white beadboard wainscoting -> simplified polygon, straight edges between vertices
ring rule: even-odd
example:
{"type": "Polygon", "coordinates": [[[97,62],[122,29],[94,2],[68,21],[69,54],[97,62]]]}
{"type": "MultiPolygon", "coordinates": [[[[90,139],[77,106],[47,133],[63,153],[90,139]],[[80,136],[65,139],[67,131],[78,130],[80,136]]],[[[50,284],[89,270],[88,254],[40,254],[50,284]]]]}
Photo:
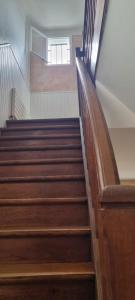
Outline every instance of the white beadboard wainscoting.
{"type": "Polygon", "coordinates": [[[15,117],[18,119],[24,119],[30,117],[30,94],[24,78],[20,68],[14,55],[12,48],[9,46],[1,46],[0,49],[0,127],[3,127],[5,125],[5,121],[10,118],[11,112],[11,97],[12,89],[15,89],[15,117]]]}
{"type": "Polygon", "coordinates": [[[30,110],[31,118],[62,118],[75,117],[79,117],[79,111],[78,96],[77,91],[58,91],[54,92],[32,92],[31,95],[31,101],[30,110]]]}

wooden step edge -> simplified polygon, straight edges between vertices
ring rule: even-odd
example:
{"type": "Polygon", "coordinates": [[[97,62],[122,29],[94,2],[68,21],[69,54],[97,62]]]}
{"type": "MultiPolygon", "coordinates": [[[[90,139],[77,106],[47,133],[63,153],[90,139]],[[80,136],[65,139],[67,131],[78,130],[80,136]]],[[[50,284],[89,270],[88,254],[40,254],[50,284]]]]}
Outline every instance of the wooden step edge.
{"type": "Polygon", "coordinates": [[[72,125],[68,124],[66,125],[62,124],[64,125],[60,124],[62,125],[53,124],[55,125],[46,125],[36,126],[20,127],[16,127],[2,128],[0,129],[2,133],[3,132],[19,131],[25,131],[30,130],[34,131],[35,130],[53,130],[56,129],[54,130],[64,129],[62,130],[67,129],[80,129],[79,123],[77,126],[76,124],[72,125]]]}
{"type": "Polygon", "coordinates": [[[63,181],[81,181],[85,179],[85,176],[83,175],[58,175],[54,176],[33,176],[17,177],[1,177],[0,179],[0,183],[15,183],[28,182],[26,183],[35,182],[44,182],[63,181]]]}
{"type": "Polygon", "coordinates": [[[26,206],[36,205],[34,206],[43,205],[61,205],[70,204],[68,205],[75,204],[87,204],[87,198],[85,197],[76,198],[78,197],[74,198],[41,198],[23,199],[0,199],[0,206],[26,206]]]}
{"type": "Polygon", "coordinates": [[[26,229],[6,229],[0,230],[0,240],[1,238],[22,237],[33,237],[56,236],[85,236],[90,235],[91,231],[91,228],[88,226],[84,226],[82,227],[64,227],[58,228],[60,227],[50,228],[38,228],[26,229]]]}
{"type": "Polygon", "coordinates": [[[0,161],[0,166],[4,166],[19,165],[38,165],[42,164],[40,165],[47,164],[64,164],[62,163],[67,164],[71,163],[74,164],[79,163],[83,163],[83,159],[81,158],[53,158],[51,159],[36,159],[20,160],[3,161],[0,161]]]}
{"type": "Polygon", "coordinates": [[[56,280],[79,279],[83,280],[88,279],[94,280],[95,278],[95,273],[92,261],[87,263],[60,263],[38,264],[22,264],[4,265],[6,264],[1,265],[0,274],[0,283],[17,282],[25,282],[47,280],[56,280]]]}
{"type": "Polygon", "coordinates": [[[18,151],[39,151],[56,150],[65,150],[78,149],[82,149],[81,144],[70,144],[68,145],[54,145],[38,146],[12,146],[0,147],[0,152],[5,151],[3,152],[18,151]]]}
{"type": "Polygon", "coordinates": [[[12,124],[16,123],[14,124],[29,123],[34,123],[47,122],[45,123],[50,122],[55,122],[59,121],[57,122],[66,121],[73,121],[77,122],[78,121],[79,123],[79,117],[77,118],[58,118],[50,119],[52,118],[48,119],[50,118],[46,119],[31,119],[15,120],[7,120],[6,123],[8,124],[12,124]]]}
{"type": "Polygon", "coordinates": [[[0,142],[5,141],[12,141],[16,140],[14,141],[23,140],[41,140],[39,139],[43,140],[58,139],[69,139],[73,138],[75,139],[79,139],[81,138],[80,134],[65,134],[57,135],[59,134],[53,135],[55,134],[49,135],[51,134],[47,134],[45,135],[29,135],[13,136],[0,136],[0,142]]]}

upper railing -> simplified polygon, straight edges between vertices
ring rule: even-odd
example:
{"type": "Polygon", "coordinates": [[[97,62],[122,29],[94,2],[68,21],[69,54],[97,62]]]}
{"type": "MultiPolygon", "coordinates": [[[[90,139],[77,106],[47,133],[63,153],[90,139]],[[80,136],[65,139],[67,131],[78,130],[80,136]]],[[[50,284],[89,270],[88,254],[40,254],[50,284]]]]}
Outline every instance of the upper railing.
{"type": "Polygon", "coordinates": [[[87,69],[90,74],[92,79],[94,80],[95,78],[96,71],[99,53],[102,37],[103,30],[104,26],[106,13],[108,4],[108,0],[86,0],[85,3],[85,16],[84,21],[83,42],[83,53],[84,61],[87,67],[87,69]]]}
{"type": "Polygon", "coordinates": [[[88,67],[89,68],[91,61],[92,44],[93,40],[94,28],[95,21],[96,7],[97,0],[87,0],[85,3],[85,15],[84,24],[83,41],[83,45],[84,61],[85,63],[88,67]]]}

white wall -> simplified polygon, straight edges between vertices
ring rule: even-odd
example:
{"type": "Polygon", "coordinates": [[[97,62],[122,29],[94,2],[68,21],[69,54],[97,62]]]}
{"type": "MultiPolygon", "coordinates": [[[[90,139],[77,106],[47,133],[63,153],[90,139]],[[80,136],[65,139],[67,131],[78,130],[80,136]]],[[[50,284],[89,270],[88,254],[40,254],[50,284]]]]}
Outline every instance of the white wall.
{"type": "Polygon", "coordinates": [[[117,164],[120,177],[120,179],[135,179],[135,128],[114,128],[109,130],[113,146],[117,164]]]}
{"type": "Polygon", "coordinates": [[[7,42],[11,43],[15,55],[21,69],[24,74],[26,74],[26,69],[27,71],[26,64],[26,56],[27,58],[26,51],[25,43],[26,41],[26,26],[25,28],[26,22],[26,16],[20,4],[20,1],[14,0],[0,0],[0,43],[7,42]]]}
{"type": "Polygon", "coordinates": [[[108,126],[110,128],[110,133],[116,159],[121,180],[122,179],[135,179],[135,58],[134,60],[135,52],[135,37],[134,33],[135,25],[135,19],[134,15],[135,9],[135,0],[126,1],[128,0],[109,0],[109,6],[101,50],[98,64],[96,81],[97,89],[97,93],[104,111],[108,126]]]}
{"type": "Polygon", "coordinates": [[[135,36],[134,32],[135,26],[135,15],[134,17],[135,9],[135,0],[126,1],[128,0],[110,0],[105,29],[101,50],[98,67],[97,74],[97,80],[102,84],[124,104],[130,109],[135,112],[135,54],[135,36]]]}
{"type": "MultiPolygon", "coordinates": [[[[79,115],[78,95],[77,88],[77,84],[76,79],[77,81],[75,62],[75,48],[81,44],[82,40],[82,35],[72,35],[72,29],[70,29],[71,43],[71,65],[62,65],[46,66],[43,60],[36,55],[31,52],[31,110],[30,108],[32,118],[55,118],[78,117],[79,115]]],[[[58,34],[60,35],[61,30],[58,34]]],[[[64,36],[66,36],[64,32],[64,36]]]]}
{"type": "Polygon", "coordinates": [[[35,92],[31,94],[31,108],[30,110],[31,114],[31,118],[58,118],[75,117],[79,117],[79,113],[78,96],[76,91],[67,92],[67,91],[56,91],[54,92],[35,92]]]}
{"type": "Polygon", "coordinates": [[[98,81],[96,81],[96,86],[97,94],[102,106],[107,123],[108,127],[111,128],[130,128],[135,127],[135,113],[132,111],[124,104],[113,94],[107,89],[107,87],[102,84],[98,81]]]}
{"type": "Polygon", "coordinates": [[[18,0],[0,0],[0,44],[5,43],[11,43],[12,50],[9,48],[0,48],[0,126],[4,125],[6,119],[8,119],[10,112],[10,94],[11,88],[16,88],[17,92],[17,106],[18,110],[17,117],[22,118],[29,116],[30,108],[29,78],[29,74],[28,49],[28,38],[26,28],[26,17],[20,4],[18,0]]]}
{"type": "Polygon", "coordinates": [[[16,118],[21,119],[29,117],[30,109],[30,102],[29,91],[22,73],[16,60],[13,52],[10,47],[3,47],[5,48],[0,48],[0,127],[2,127],[5,125],[5,121],[10,118],[11,112],[11,89],[14,88],[16,89],[15,105],[16,107],[16,118]]]}

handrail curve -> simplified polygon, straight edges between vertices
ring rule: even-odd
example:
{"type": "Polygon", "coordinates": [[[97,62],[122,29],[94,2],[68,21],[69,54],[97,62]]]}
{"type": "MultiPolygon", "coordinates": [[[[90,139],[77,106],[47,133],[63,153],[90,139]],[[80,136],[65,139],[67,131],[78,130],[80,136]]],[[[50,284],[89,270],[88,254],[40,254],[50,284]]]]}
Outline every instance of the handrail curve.
{"type": "MultiPolygon", "coordinates": [[[[79,85],[80,84],[83,92],[83,96],[81,100],[79,96],[79,99],[84,103],[80,103],[80,107],[87,107],[88,113],[89,114],[87,122],[89,122],[92,129],[93,139],[97,164],[97,170],[99,177],[101,189],[103,189],[105,186],[118,184],[120,183],[119,178],[117,167],[115,159],[111,142],[106,123],[102,110],[101,106],[96,95],[95,88],[88,73],[84,63],[80,58],[76,58],[77,67],[79,80],[79,85]]],[[[81,111],[82,118],[84,117],[82,112],[81,111]]]]}

